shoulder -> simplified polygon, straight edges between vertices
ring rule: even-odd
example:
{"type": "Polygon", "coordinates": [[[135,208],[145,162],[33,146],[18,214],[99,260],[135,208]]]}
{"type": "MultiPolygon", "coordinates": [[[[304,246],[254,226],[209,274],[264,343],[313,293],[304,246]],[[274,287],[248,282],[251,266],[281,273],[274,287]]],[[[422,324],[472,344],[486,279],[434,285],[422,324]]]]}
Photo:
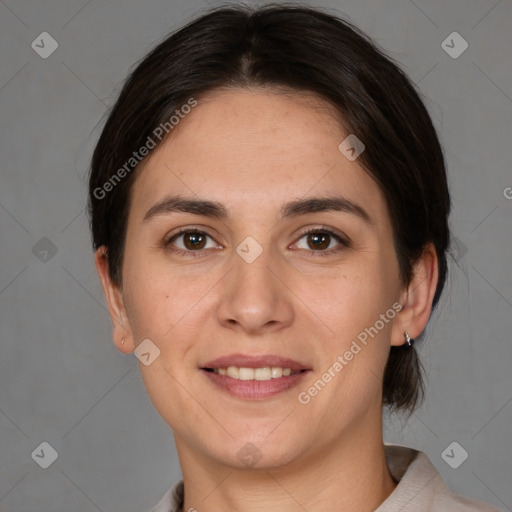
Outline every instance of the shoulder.
{"type": "Polygon", "coordinates": [[[502,512],[486,503],[476,500],[466,498],[448,491],[446,494],[441,493],[436,497],[435,506],[432,510],[436,512],[439,511],[450,510],[456,512],[502,512]]]}
{"type": "Polygon", "coordinates": [[[385,445],[386,458],[390,472],[398,484],[394,490],[375,512],[392,512],[396,511],[411,512],[501,512],[497,509],[480,501],[463,497],[452,492],[446,485],[441,476],[428,457],[424,452],[406,447],[394,445],[385,445]]]}
{"type": "Polygon", "coordinates": [[[183,493],[184,491],[183,480],[179,480],[169,489],[155,507],[148,512],[181,512],[183,504],[183,493]]]}

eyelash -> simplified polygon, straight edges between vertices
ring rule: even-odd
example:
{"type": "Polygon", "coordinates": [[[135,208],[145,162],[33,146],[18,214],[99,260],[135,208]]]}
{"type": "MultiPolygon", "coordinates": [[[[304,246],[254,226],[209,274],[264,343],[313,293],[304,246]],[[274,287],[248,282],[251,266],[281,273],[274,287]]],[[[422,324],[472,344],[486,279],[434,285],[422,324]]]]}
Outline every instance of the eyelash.
{"type": "Polygon", "coordinates": [[[345,248],[349,248],[350,244],[348,240],[335,232],[329,228],[325,226],[321,226],[319,227],[311,228],[307,230],[300,233],[298,240],[300,240],[304,237],[310,234],[326,234],[338,241],[340,245],[339,245],[334,248],[326,250],[305,250],[310,253],[316,257],[318,256],[323,257],[332,255],[339,252],[345,248]]]}
{"type": "MultiPolygon", "coordinates": [[[[192,257],[200,257],[204,255],[205,250],[201,251],[183,250],[172,246],[172,242],[180,236],[189,233],[196,233],[208,236],[213,239],[213,237],[206,232],[195,228],[185,228],[174,234],[164,241],[164,247],[170,251],[181,256],[192,257]]],[[[320,227],[312,228],[301,233],[298,239],[299,240],[310,234],[326,234],[334,238],[339,242],[341,246],[348,248],[350,247],[349,241],[333,231],[329,228],[322,226],[320,227]]],[[[313,250],[306,251],[311,253],[315,256],[329,256],[341,250],[339,246],[332,249],[315,251],[313,250]]]]}

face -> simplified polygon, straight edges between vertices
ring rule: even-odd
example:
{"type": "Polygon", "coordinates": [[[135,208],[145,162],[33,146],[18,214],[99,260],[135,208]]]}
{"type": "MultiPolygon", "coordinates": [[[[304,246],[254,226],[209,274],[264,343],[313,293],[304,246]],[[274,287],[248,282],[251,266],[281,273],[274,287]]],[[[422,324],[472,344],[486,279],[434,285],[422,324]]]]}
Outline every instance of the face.
{"type": "MultiPolygon", "coordinates": [[[[346,158],[337,147],[346,138],[329,105],[314,96],[234,89],[209,94],[173,129],[172,136],[150,154],[133,185],[124,259],[122,289],[118,291],[122,313],[116,329],[123,329],[132,350],[147,338],[161,353],[149,366],[139,363],[146,390],[159,413],[173,429],[178,447],[231,466],[244,467],[240,453],[254,443],[261,456],[260,467],[275,467],[319,453],[356,428],[365,433],[368,422],[381,416],[381,380],[390,346],[404,343],[396,306],[404,301],[388,211],[380,188],[357,163],[346,158]],[[235,354],[265,358],[271,356],[293,359],[304,372],[267,381],[238,380],[205,370],[211,361],[235,354]],[[176,197],[215,203],[208,208],[186,206],[169,200],[176,197]]],[[[267,366],[249,361],[247,367],[267,366]]],[[[268,375],[262,369],[251,377],[268,375]]]]}

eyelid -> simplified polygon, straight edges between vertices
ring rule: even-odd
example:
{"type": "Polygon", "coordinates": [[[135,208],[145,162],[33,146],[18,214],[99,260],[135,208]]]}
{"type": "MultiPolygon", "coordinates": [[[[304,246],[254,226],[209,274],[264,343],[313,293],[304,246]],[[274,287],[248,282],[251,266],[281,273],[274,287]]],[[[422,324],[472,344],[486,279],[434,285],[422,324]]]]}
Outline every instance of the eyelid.
{"type": "MultiPolygon", "coordinates": [[[[292,244],[292,246],[297,244],[303,237],[309,234],[318,233],[322,233],[327,234],[337,239],[340,245],[347,247],[351,247],[351,243],[349,238],[347,236],[331,227],[325,226],[321,226],[310,227],[300,231],[298,235],[297,241],[292,244]]],[[[336,247],[331,249],[314,251],[314,250],[306,251],[317,255],[329,255],[334,253],[340,250],[339,247],[336,247]]]]}
{"type": "Polygon", "coordinates": [[[180,228],[178,228],[176,232],[174,230],[164,236],[167,241],[179,235],[190,232],[196,232],[208,235],[208,236],[212,237],[212,235],[208,232],[208,228],[203,227],[198,225],[195,225],[191,226],[187,226],[180,228]]]}
{"type": "MultiPolygon", "coordinates": [[[[214,236],[208,232],[207,228],[196,226],[187,227],[179,228],[178,231],[172,232],[164,237],[163,243],[166,245],[170,244],[172,240],[182,235],[189,233],[197,233],[205,235],[214,240],[217,245],[221,245],[216,242],[214,236]]],[[[189,251],[192,252],[200,252],[198,251],[189,251]]]]}

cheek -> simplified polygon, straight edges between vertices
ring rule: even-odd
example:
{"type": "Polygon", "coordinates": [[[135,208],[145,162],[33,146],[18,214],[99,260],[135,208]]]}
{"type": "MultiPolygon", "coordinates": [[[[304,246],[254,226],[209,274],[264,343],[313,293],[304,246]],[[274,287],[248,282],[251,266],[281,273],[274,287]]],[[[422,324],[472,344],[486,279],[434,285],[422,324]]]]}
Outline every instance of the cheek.
{"type": "Polygon", "coordinates": [[[213,286],[213,273],[197,272],[191,267],[173,267],[160,258],[153,258],[142,253],[138,254],[132,253],[131,258],[127,260],[124,277],[125,278],[124,291],[125,304],[130,324],[137,342],[145,338],[149,338],[162,348],[167,347],[169,339],[173,340],[172,347],[179,347],[178,340],[185,338],[183,331],[193,318],[197,318],[207,305],[207,298],[208,292],[213,286]]]}
{"type": "Polygon", "coordinates": [[[182,310],[186,302],[182,294],[178,293],[172,288],[172,284],[166,278],[161,276],[157,279],[153,276],[142,273],[127,280],[125,288],[125,305],[130,324],[137,343],[145,338],[149,338],[160,346],[166,334],[178,321],[179,317],[183,315],[182,310]]]}
{"type": "Polygon", "coordinates": [[[331,419],[335,424],[349,420],[350,415],[369,407],[371,402],[381,395],[381,378],[389,352],[391,326],[396,313],[392,308],[394,301],[392,290],[379,271],[379,266],[372,268],[369,264],[365,272],[355,273],[333,281],[321,294],[324,310],[318,314],[330,328],[331,334],[325,342],[326,369],[337,363],[339,370],[330,391],[331,395],[324,399],[345,404],[346,408],[333,409],[331,419]]]}
{"type": "Polygon", "coordinates": [[[391,307],[395,302],[394,288],[388,275],[392,273],[392,268],[387,268],[380,260],[367,258],[360,267],[355,264],[349,269],[322,281],[319,287],[303,289],[304,303],[312,305],[313,313],[328,327],[327,336],[324,340],[325,355],[327,367],[335,363],[341,355],[343,368],[334,386],[343,402],[351,401],[355,398],[364,401],[378,392],[379,380],[376,376],[380,375],[384,367],[389,352],[391,327],[396,313],[391,307]],[[369,386],[370,382],[376,386],[369,386]]]}
{"type": "Polygon", "coordinates": [[[306,304],[310,304],[322,311],[322,317],[337,335],[344,339],[349,335],[353,335],[355,330],[367,325],[369,321],[375,322],[380,313],[384,313],[393,303],[393,288],[386,276],[390,269],[383,268],[380,261],[360,258],[360,263],[351,262],[351,266],[320,279],[313,279],[303,288],[301,296],[306,304]]]}
{"type": "Polygon", "coordinates": [[[172,325],[173,315],[176,310],[176,304],[179,300],[175,290],[171,289],[172,281],[166,274],[165,269],[155,267],[148,255],[132,246],[127,245],[125,253],[125,262],[123,270],[123,294],[126,311],[137,344],[144,338],[149,338],[158,344],[158,340],[163,334],[165,325],[172,325]]]}

